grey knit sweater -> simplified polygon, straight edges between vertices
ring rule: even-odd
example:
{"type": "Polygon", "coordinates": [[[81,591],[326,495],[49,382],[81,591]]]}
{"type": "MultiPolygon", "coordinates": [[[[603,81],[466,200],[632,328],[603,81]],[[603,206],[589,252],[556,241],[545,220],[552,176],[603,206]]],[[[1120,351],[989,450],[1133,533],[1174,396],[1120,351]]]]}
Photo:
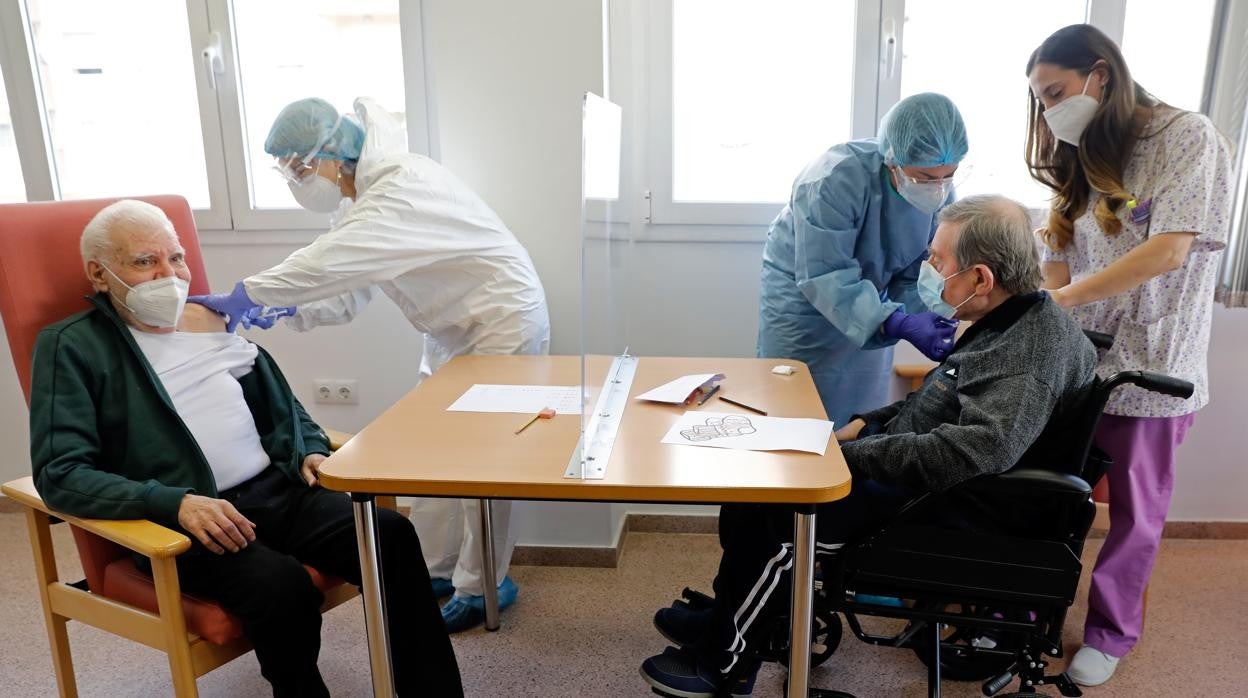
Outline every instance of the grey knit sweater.
{"type": "MultiPolygon", "coordinates": [[[[1003,472],[1016,464],[1041,435],[1049,421],[1072,418],[1090,390],[1095,376],[1097,353],[1073,319],[1044,293],[1040,292],[1010,298],[969,328],[943,363],[929,373],[919,389],[895,404],[860,416],[868,423],[859,439],[840,446],[853,474],[916,491],[940,491],[978,475],[1003,472]]],[[[1061,438],[1060,430],[1050,430],[1046,438],[1061,438]]]]}

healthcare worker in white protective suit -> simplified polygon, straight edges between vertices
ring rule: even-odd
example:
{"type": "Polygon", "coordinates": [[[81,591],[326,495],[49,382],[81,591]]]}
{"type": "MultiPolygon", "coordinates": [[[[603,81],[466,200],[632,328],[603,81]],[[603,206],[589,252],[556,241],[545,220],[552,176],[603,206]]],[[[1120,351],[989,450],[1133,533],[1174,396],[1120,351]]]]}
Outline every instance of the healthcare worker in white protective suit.
{"type": "MultiPolygon", "coordinates": [[[[237,325],[271,327],[276,316],[289,315],[285,321],[297,330],[348,322],[369,303],[377,288],[395,302],[416,329],[426,335],[422,378],[453,357],[466,354],[546,354],[549,346],[549,321],[543,288],[528,253],[494,212],[472,190],[436,161],[405,151],[401,124],[370,99],[357,99],[354,114],[342,115],[323,99],[305,99],[289,104],[276,118],[264,147],[275,158],[296,199],[305,209],[336,214],[329,231],[281,263],[237,283],[232,292],[190,298],[227,316],[230,331],[237,325]]],[[[449,631],[458,632],[484,621],[479,500],[424,499],[414,502],[412,515],[438,597],[454,594],[442,611],[449,631]]],[[[517,587],[506,575],[514,541],[509,537],[510,501],[495,501],[493,511],[500,609],[513,603],[517,587]]]]}

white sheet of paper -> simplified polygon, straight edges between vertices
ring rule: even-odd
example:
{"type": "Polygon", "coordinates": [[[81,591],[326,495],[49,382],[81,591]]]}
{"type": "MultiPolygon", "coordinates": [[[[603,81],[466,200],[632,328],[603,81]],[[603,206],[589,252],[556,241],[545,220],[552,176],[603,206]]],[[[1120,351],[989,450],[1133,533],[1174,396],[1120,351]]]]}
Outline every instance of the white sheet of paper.
{"type": "Polygon", "coordinates": [[[714,373],[689,375],[676,379],[640,395],[635,399],[676,404],[683,404],[696,389],[711,380],[723,380],[723,374],[714,373]]]}
{"type": "Polygon", "coordinates": [[[580,390],[578,386],[474,384],[449,407],[447,411],[535,414],[548,407],[554,409],[557,414],[581,414],[580,390]]]}
{"type": "Polygon", "coordinates": [[[824,455],[833,430],[833,422],[817,419],[768,417],[750,414],[700,411],[687,411],[662,439],[661,443],[756,451],[795,450],[824,455]]]}

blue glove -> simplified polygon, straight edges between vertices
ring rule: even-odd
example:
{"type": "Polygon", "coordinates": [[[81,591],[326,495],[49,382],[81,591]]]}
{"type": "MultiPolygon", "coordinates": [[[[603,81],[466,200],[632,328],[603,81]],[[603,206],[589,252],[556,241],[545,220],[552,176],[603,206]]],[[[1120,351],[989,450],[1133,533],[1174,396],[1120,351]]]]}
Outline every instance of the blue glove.
{"type": "Polygon", "coordinates": [[[952,350],[958,321],[947,319],[933,312],[925,312],[909,315],[899,308],[883,322],[882,329],[888,337],[907,340],[929,359],[941,362],[952,350]]]}
{"type": "Polygon", "coordinates": [[[254,327],[265,330],[272,328],[276,321],[280,318],[297,314],[297,308],[293,306],[285,307],[265,307],[257,306],[244,314],[240,321],[245,330],[254,327]]]}
{"type": "MultiPolygon", "coordinates": [[[[263,306],[256,303],[248,296],[243,281],[238,281],[230,293],[223,293],[189,296],[187,300],[204,306],[226,317],[227,322],[226,327],[227,332],[234,332],[238,324],[247,318],[248,313],[254,313],[255,317],[246,321],[244,327],[254,324],[260,325],[256,321],[263,306]]],[[[272,327],[272,320],[268,320],[268,326],[272,327]]]]}

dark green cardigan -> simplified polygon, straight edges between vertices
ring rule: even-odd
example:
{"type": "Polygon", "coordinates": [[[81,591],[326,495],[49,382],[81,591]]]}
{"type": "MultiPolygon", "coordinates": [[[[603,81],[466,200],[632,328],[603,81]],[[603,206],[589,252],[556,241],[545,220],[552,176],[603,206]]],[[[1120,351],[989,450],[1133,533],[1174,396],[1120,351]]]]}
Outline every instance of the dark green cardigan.
{"type": "MultiPolygon", "coordinates": [[[[175,527],[181,499],[189,492],[211,497],[218,495],[213,474],[199,446],[178,414],[159,380],[105,294],[89,298],[93,308],[46,327],[39,333],[33,354],[30,417],[31,455],[35,486],[50,508],[80,517],[112,519],[145,518],[175,527]]],[[[274,360],[261,348],[252,371],[238,380],[271,463],[295,482],[301,482],[299,467],[307,453],[330,453],[327,436],[298,403],[274,360]]]]}

